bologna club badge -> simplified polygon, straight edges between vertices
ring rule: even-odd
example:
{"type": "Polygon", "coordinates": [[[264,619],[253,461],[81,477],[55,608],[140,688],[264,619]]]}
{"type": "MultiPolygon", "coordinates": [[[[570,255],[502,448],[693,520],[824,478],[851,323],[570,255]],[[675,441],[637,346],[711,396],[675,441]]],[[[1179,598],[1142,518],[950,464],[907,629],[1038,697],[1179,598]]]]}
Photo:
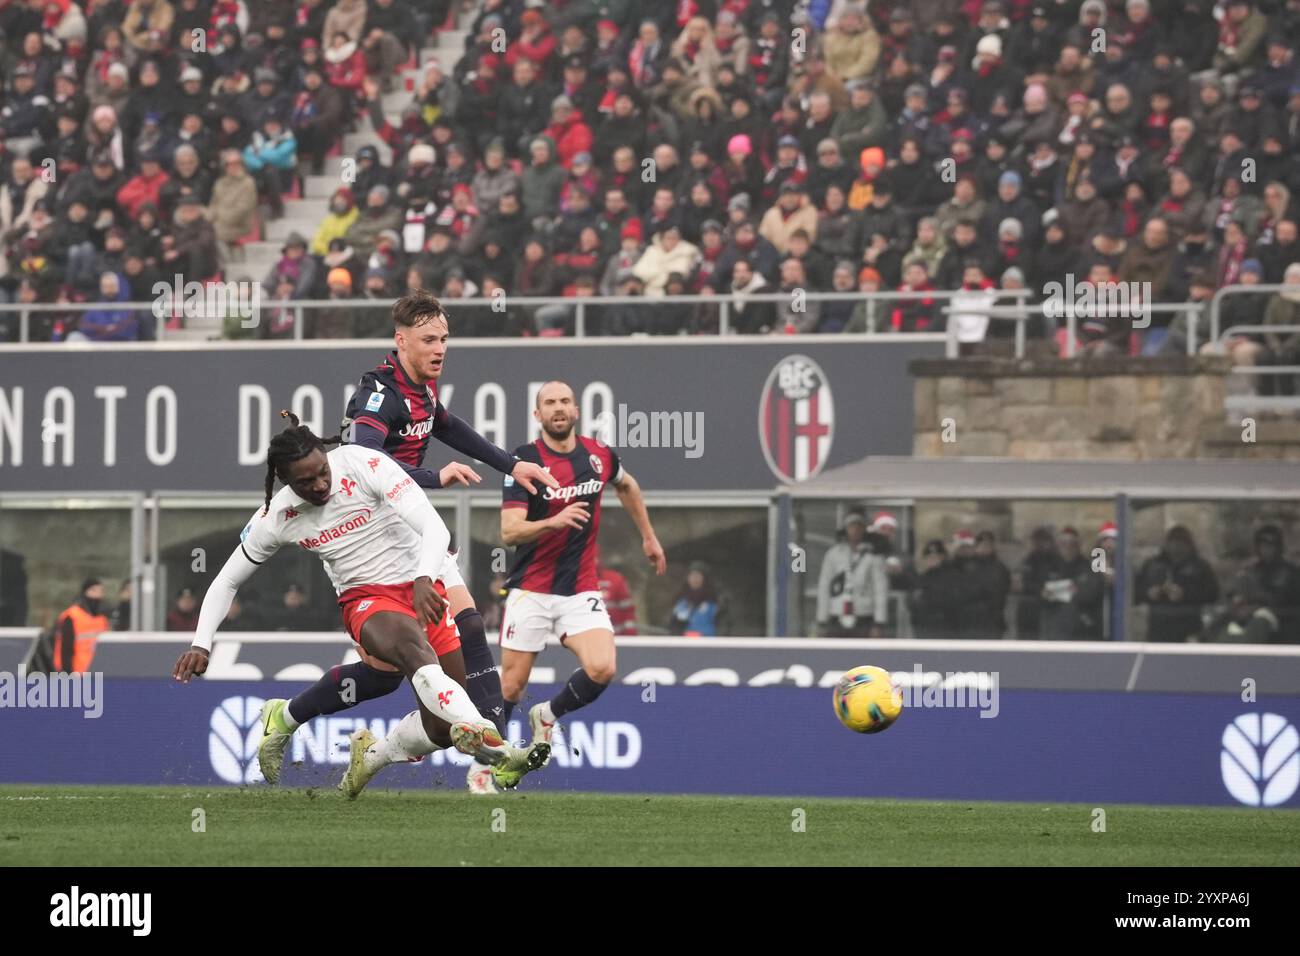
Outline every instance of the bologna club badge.
{"type": "Polygon", "coordinates": [[[597,477],[601,476],[603,468],[603,464],[601,458],[595,454],[591,454],[589,457],[589,463],[597,477]]]}
{"type": "Polygon", "coordinates": [[[774,474],[784,481],[800,481],[818,475],[830,455],[834,430],[834,406],[830,385],[824,372],[816,362],[805,356],[795,355],[782,359],[769,374],[759,400],[759,436],[765,459],[774,474]]]}

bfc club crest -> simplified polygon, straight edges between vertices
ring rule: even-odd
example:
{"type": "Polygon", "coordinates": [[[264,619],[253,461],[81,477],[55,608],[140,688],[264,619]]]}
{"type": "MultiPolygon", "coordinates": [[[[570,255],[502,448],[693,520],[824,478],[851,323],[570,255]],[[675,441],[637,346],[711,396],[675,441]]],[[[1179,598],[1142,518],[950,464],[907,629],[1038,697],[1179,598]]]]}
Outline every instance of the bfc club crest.
{"type": "Polygon", "coordinates": [[[793,355],[782,359],[769,374],[759,400],[759,436],[765,459],[774,474],[784,481],[801,481],[815,476],[822,470],[830,454],[834,435],[834,405],[829,381],[819,365],[807,356],[793,355]]]}

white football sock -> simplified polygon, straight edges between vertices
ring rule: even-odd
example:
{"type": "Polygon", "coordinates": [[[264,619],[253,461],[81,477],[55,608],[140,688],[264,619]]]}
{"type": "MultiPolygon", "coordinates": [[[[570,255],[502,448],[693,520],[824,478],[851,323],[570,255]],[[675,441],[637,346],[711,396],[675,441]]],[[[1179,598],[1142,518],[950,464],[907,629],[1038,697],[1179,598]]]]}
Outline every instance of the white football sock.
{"type": "Polygon", "coordinates": [[[414,761],[442,748],[430,741],[423,727],[421,712],[416,709],[403,717],[389,734],[367,749],[363,757],[364,765],[370,770],[376,770],[394,763],[414,761]]]}
{"type": "Polygon", "coordinates": [[[553,712],[549,701],[545,701],[540,706],[540,715],[543,720],[548,723],[555,723],[557,720],[553,712]]]}
{"type": "Polygon", "coordinates": [[[435,715],[450,723],[467,722],[479,724],[487,722],[476,709],[466,690],[448,676],[438,664],[427,664],[417,670],[411,678],[411,682],[421,702],[435,715]]]}
{"type": "Polygon", "coordinates": [[[293,718],[289,705],[290,702],[286,702],[280,713],[280,719],[286,731],[292,733],[300,726],[300,722],[293,718]]]}

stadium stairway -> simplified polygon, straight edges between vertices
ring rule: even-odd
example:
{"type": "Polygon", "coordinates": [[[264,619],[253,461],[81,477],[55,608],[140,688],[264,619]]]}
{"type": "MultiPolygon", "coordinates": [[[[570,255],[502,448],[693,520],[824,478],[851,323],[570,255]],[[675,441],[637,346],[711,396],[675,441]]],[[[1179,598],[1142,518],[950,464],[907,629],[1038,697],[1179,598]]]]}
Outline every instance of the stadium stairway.
{"type": "MultiPolygon", "coordinates": [[[[323,175],[302,175],[302,196],[285,200],[285,214],[280,220],[266,221],[264,209],[258,212],[263,225],[261,240],[243,244],[243,259],[229,263],[226,272],[226,280],[262,280],[279,259],[283,242],[292,232],[298,232],[310,240],[327,211],[329,198],[342,182],[342,158],[353,155],[364,145],[376,146],[385,165],[392,161],[392,150],[370,126],[369,121],[363,117],[359,122],[359,131],[344,135],[341,155],[327,158],[323,175]]],[[[463,51],[467,31],[463,29],[444,29],[436,35],[436,46],[422,48],[417,54],[418,66],[402,70],[396,78],[393,92],[384,95],[382,102],[386,118],[393,124],[399,124],[402,109],[410,103],[414,89],[418,88],[424,67],[431,58],[437,58],[448,74],[463,51]]],[[[166,332],[168,340],[207,340],[221,338],[222,321],[218,316],[191,320],[184,328],[166,332]]]]}

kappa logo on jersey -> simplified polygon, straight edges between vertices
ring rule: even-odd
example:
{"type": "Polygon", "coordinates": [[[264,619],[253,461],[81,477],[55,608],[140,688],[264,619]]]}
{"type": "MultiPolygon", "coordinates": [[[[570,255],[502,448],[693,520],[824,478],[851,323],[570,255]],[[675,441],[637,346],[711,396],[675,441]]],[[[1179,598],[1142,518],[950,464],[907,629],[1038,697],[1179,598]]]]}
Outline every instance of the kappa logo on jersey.
{"type": "Polygon", "coordinates": [[[372,412],[379,411],[383,403],[383,396],[379,392],[375,392],[368,398],[365,409],[372,412]]]}
{"type": "Polygon", "coordinates": [[[309,550],[319,547],[367,524],[371,517],[371,510],[367,508],[349,514],[336,525],[318,535],[301,539],[297,542],[300,547],[309,550]]]}
{"type": "Polygon", "coordinates": [[[372,600],[364,600],[358,604],[356,609],[357,613],[363,612],[374,603],[372,600]]]}
{"type": "Polygon", "coordinates": [[[603,464],[599,456],[593,453],[589,457],[589,463],[598,477],[602,474],[603,464]]]}
{"type": "Polygon", "coordinates": [[[291,520],[299,516],[299,512],[292,508],[287,508],[282,514],[283,520],[291,520]]]}
{"type": "Polygon", "coordinates": [[[800,481],[813,477],[821,471],[830,455],[834,431],[834,405],[828,378],[818,364],[807,356],[793,355],[782,359],[771,371],[761,393],[758,412],[759,437],[765,460],[774,474],[783,480],[800,481]]]}
{"type": "Polygon", "coordinates": [[[340,489],[350,497],[353,495],[357,483],[353,480],[345,477],[340,479],[340,489]]]}
{"type": "Polygon", "coordinates": [[[372,471],[376,471],[380,463],[380,459],[377,457],[368,459],[367,463],[372,471]]]}

